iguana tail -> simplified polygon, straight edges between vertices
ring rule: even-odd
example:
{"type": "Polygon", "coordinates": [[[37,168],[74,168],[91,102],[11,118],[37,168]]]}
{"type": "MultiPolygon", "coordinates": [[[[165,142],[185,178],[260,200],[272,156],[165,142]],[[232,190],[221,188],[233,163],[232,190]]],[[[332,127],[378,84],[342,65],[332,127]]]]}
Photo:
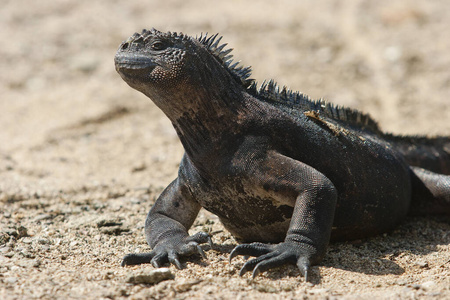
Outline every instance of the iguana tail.
{"type": "Polygon", "coordinates": [[[450,176],[448,175],[437,174],[421,168],[412,166],[410,168],[412,193],[410,209],[409,213],[412,215],[445,215],[450,216],[450,176]]]}
{"type": "Polygon", "coordinates": [[[397,149],[402,153],[408,164],[422,168],[437,173],[450,175],[450,137],[439,137],[429,138],[417,136],[398,136],[387,134],[383,137],[392,144],[397,149]]]}
{"type": "Polygon", "coordinates": [[[439,137],[429,138],[413,136],[400,136],[386,135],[385,137],[404,157],[406,161],[410,166],[411,177],[412,199],[409,213],[412,215],[443,215],[450,216],[450,137],[439,137]]]}

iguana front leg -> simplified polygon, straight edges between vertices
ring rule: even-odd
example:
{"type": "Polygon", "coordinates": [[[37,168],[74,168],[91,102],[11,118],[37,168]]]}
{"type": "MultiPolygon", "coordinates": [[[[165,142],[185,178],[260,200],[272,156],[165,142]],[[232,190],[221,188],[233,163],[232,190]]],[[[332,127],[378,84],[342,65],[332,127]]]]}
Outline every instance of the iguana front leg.
{"type": "Polygon", "coordinates": [[[207,258],[199,244],[207,242],[211,245],[211,239],[207,233],[202,232],[189,236],[187,231],[192,225],[200,209],[200,205],[194,200],[186,184],[178,177],[165,189],[147,215],[145,226],[145,231],[146,239],[152,250],[150,253],[132,253],[125,256],[121,266],[130,265],[134,265],[144,263],[151,263],[154,267],[158,267],[168,261],[173,264],[179,269],[181,269],[181,264],[178,257],[199,253],[203,258],[207,258]]]}
{"type": "Polygon", "coordinates": [[[260,173],[255,175],[260,185],[269,191],[279,195],[278,201],[294,206],[292,218],[284,242],[277,244],[270,244],[256,243],[239,245],[230,253],[230,260],[237,255],[257,256],[257,258],[247,261],[240,271],[240,276],[253,269],[253,277],[266,270],[286,264],[291,263],[297,264],[303,276],[307,279],[310,266],[318,263],[323,259],[329,242],[337,198],[337,192],[332,182],[324,175],[315,169],[305,164],[277,153],[272,153],[267,159],[262,168],[257,168],[260,173]]]}

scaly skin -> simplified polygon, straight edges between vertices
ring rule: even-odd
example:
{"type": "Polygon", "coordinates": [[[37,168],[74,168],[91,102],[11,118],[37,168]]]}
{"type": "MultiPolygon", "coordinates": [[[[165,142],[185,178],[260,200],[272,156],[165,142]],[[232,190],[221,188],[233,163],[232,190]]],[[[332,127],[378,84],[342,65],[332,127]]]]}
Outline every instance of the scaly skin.
{"type": "Polygon", "coordinates": [[[211,241],[206,232],[189,236],[188,231],[202,206],[217,215],[225,226],[242,243],[231,252],[230,260],[237,255],[258,256],[244,263],[240,275],[252,270],[254,277],[262,272],[287,263],[296,264],[306,279],[311,266],[320,263],[325,254],[329,241],[358,239],[390,230],[407,215],[413,200],[412,213],[428,212],[450,214],[450,176],[444,174],[450,171],[450,139],[446,137],[432,139],[394,136],[382,133],[375,122],[367,115],[352,109],[336,107],[322,101],[313,101],[304,95],[280,88],[272,81],[265,83],[258,89],[250,77],[250,69],[232,65],[229,54],[217,36],[194,38],[174,33],[162,33],[154,29],[135,34],[121,45],[115,57],[116,70],[129,85],[148,96],[170,119],[185,149],[178,176],[161,194],[147,216],[145,227],[146,239],[152,249],[149,253],[125,255],[122,265],[150,263],[156,267],[169,262],[181,269],[180,257],[198,253],[205,257],[199,244],[211,241]]]}

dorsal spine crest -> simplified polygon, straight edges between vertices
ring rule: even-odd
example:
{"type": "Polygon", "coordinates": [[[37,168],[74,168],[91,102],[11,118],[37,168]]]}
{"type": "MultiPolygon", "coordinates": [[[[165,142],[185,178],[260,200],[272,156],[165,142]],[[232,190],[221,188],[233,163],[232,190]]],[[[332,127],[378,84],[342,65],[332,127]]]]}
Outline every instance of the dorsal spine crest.
{"type": "Polygon", "coordinates": [[[377,133],[381,132],[376,121],[374,121],[369,115],[356,110],[332,104],[321,99],[317,100],[312,100],[305,94],[291,90],[284,86],[280,89],[279,85],[272,79],[268,81],[264,80],[258,89],[257,84],[254,79],[250,79],[251,73],[251,67],[244,67],[240,65],[240,61],[233,62],[232,48],[226,48],[226,43],[220,44],[222,37],[215,34],[210,36],[206,33],[200,35],[197,39],[224,66],[242,85],[250,94],[264,101],[286,105],[292,108],[304,111],[315,111],[322,116],[338,121],[342,121],[350,125],[363,129],[367,129],[377,133]]]}

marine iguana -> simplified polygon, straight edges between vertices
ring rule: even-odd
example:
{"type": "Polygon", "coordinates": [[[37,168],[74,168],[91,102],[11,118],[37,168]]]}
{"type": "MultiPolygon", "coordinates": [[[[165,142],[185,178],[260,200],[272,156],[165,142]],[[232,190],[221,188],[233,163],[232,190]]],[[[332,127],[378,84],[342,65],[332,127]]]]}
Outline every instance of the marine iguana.
{"type": "Polygon", "coordinates": [[[209,235],[203,232],[189,236],[188,232],[201,207],[217,215],[227,230],[241,243],[230,253],[230,260],[237,255],[257,256],[243,264],[240,275],[253,270],[253,277],[266,270],[289,263],[296,264],[306,279],[311,266],[319,263],[324,258],[329,240],[352,240],[382,233],[392,229],[409,213],[415,214],[438,213],[450,215],[450,137],[430,138],[384,134],[370,116],[359,111],[334,105],[279,86],[272,80],[265,82],[259,87],[250,76],[252,68],[233,63],[231,52],[217,35],[201,35],[196,39],[180,33],[165,33],[152,29],[136,33],[120,45],[115,58],[116,70],[127,84],[148,96],[170,119],[185,150],[179,168],[178,177],[164,190],[148,213],[145,224],[145,237],[152,250],[148,253],[134,253],[124,256],[122,266],[149,263],[156,267],[168,262],[181,269],[180,257],[198,253],[205,255],[199,244],[211,241],[209,235]]]}

